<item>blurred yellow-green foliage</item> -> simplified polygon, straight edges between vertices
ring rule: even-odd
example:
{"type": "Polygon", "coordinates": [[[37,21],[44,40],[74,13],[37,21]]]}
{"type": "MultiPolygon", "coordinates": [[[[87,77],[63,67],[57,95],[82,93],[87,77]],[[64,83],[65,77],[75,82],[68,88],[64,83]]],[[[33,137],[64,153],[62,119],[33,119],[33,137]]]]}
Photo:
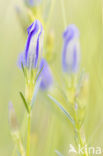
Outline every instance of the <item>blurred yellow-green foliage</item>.
{"type": "MultiPolygon", "coordinates": [[[[72,23],[77,25],[80,31],[81,52],[82,58],[81,66],[85,69],[89,76],[89,90],[87,102],[87,108],[85,124],[85,131],[87,138],[88,143],[93,146],[101,146],[103,150],[103,27],[103,18],[102,13],[103,5],[102,0],[64,0],[64,3],[66,14],[67,23],[70,24],[72,23]]],[[[20,125],[21,125],[25,112],[25,110],[19,95],[20,90],[24,91],[24,78],[22,73],[17,67],[17,58],[19,53],[24,49],[26,38],[22,30],[19,22],[15,12],[15,6],[20,4],[22,0],[0,0],[0,156],[11,156],[14,147],[12,139],[10,133],[8,122],[8,102],[12,100],[15,108],[16,112],[20,125]]],[[[66,118],[56,106],[50,101],[48,99],[45,94],[41,92],[38,97],[37,101],[32,114],[31,143],[31,154],[38,156],[54,156],[56,155],[54,151],[57,149],[66,155],[68,152],[70,142],[74,144],[73,137],[73,133],[70,122],[66,120],[66,118]]],[[[62,34],[64,30],[63,18],[61,9],[60,0],[55,0],[52,14],[50,20],[50,27],[55,30],[55,49],[57,57],[54,61],[53,66],[55,66],[56,74],[57,76],[56,81],[60,81],[63,83],[59,75],[61,72],[61,60],[62,38],[62,34]]],[[[43,2],[43,6],[45,6],[45,0],[43,2]]]]}

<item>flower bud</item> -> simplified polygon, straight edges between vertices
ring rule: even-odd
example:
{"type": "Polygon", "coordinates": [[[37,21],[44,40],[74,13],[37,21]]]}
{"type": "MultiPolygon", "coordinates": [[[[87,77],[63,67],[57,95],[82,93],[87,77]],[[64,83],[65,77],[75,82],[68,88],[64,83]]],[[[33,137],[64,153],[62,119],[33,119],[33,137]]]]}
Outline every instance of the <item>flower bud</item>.
{"type": "Polygon", "coordinates": [[[26,4],[31,7],[36,6],[40,4],[41,0],[25,0],[26,4]]]}
{"type": "Polygon", "coordinates": [[[62,55],[62,64],[64,72],[66,72],[70,74],[73,73],[77,72],[79,68],[80,60],[80,51],[79,36],[79,32],[76,26],[72,24],[73,25],[69,25],[63,35],[64,43],[62,55]]]}
{"type": "Polygon", "coordinates": [[[38,79],[41,78],[41,82],[40,87],[42,90],[48,89],[52,84],[53,83],[53,79],[51,71],[48,65],[48,64],[45,59],[42,59],[40,65],[40,71],[41,71],[39,75],[38,79]]]}
{"type": "Polygon", "coordinates": [[[38,66],[42,56],[43,46],[43,28],[40,22],[38,21],[40,20],[35,20],[34,23],[33,23],[29,26],[27,30],[28,32],[28,36],[26,45],[25,50],[22,54],[20,54],[18,62],[19,68],[21,65],[22,63],[23,65],[23,66],[28,68],[29,69],[37,68],[37,66],[38,66]]]}

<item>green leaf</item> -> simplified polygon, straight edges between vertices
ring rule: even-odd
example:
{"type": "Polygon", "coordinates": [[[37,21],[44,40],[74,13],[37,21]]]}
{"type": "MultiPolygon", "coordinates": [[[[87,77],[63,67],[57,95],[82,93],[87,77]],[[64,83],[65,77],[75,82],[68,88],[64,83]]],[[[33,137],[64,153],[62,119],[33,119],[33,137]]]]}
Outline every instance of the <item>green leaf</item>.
{"type": "Polygon", "coordinates": [[[49,95],[48,96],[55,104],[56,102],[56,104],[62,111],[66,116],[72,123],[74,126],[75,123],[72,117],[71,116],[64,108],[56,99],[49,95]]]}
{"type": "Polygon", "coordinates": [[[36,83],[33,95],[31,103],[31,108],[33,108],[34,102],[35,104],[36,99],[39,89],[40,88],[41,78],[36,82],[36,83]]]}
{"type": "Polygon", "coordinates": [[[22,70],[24,74],[25,78],[27,74],[26,75],[26,71],[22,63],[21,64],[22,70]]]}
{"type": "Polygon", "coordinates": [[[55,151],[58,156],[63,156],[63,154],[62,154],[58,151],[57,150],[55,151]]]}
{"type": "Polygon", "coordinates": [[[28,113],[30,112],[29,108],[24,96],[23,95],[21,91],[20,94],[20,95],[24,104],[25,107],[28,113]]]}
{"type": "Polygon", "coordinates": [[[21,63],[22,70],[24,73],[24,68],[23,63],[21,63]]]}
{"type": "Polygon", "coordinates": [[[38,73],[35,80],[36,82],[38,78],[44,67],[44,64],[43,66],[39,72],[38,73]]]}

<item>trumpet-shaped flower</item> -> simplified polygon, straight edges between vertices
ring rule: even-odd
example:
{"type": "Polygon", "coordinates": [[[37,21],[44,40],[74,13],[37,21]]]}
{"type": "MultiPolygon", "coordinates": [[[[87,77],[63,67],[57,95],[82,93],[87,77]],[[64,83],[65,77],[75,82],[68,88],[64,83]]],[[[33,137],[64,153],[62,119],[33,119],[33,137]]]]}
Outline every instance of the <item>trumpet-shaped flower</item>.
{"type": "Polygon", "coordinates": [[[48,64],[45,59],[42,59],[40,65],[40,71],[41,71],[39,75],[38,79],[41,78],[40,88],[43,90],[47,89],[52,85],[53,81],[53,77],[50,69],[48,65],[48,64]]]}
{"type": "Polygon", "coordinates": [[[66,72],[70,74],[73,73],[77,72],[79,67],[80,61],[80,51],[79,36],[79,31],[75,25],[71,24],[72,25],[69,25],[63,35],[64,43],[62,55],[62,64],[64,72],[66,72]]]}
{"type": "Polygon", "coordinates": [[[28,36],[26,44],[25,50],[24,52],[20,54],[18,62],[19,67],[21,67],[21,64],[23,64],[23,66],[29,68],[29,69],[36,68],[38,65],[40,61],[42,56],[43,46],[43,29],[42,24],[38,21],[40,20],[36,20],[28,27],[27,32],[28,30],[28,36]]]}

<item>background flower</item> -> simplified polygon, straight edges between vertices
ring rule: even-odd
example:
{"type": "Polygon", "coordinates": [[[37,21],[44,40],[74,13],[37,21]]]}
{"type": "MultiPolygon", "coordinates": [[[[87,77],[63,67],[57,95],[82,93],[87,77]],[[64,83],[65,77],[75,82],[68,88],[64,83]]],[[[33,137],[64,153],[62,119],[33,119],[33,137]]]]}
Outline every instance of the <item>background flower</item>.
{"type": "Polygon", "coordinates": [[[65,31],[63,35],[64,43],[62,55],[62,61],[63,69],[64,71],[69,73],[73,73],[77,72],[79,67],[80,61],[80,52],[79,37],[79,32],[76,26],[72,24],[73,25],[69,25],[65,31]]]}
{"type": "Polygon", "coordinates": [[[25,0],[26,4],[30,6],[38,6],[36,5],[40,4],[41,0],[25,0]]]}
{"type": "Polygon", "coordinates": [[[38,79],[41,78],[41,81],[40,88],[44,90],[45,89],[47,89],[52,85],[53,81],[53,77],[50,69],[48,65],[48,64],[45,59],[42,59],[40,65],[40,69],[41,71],[39,76],[38,79]]]}

